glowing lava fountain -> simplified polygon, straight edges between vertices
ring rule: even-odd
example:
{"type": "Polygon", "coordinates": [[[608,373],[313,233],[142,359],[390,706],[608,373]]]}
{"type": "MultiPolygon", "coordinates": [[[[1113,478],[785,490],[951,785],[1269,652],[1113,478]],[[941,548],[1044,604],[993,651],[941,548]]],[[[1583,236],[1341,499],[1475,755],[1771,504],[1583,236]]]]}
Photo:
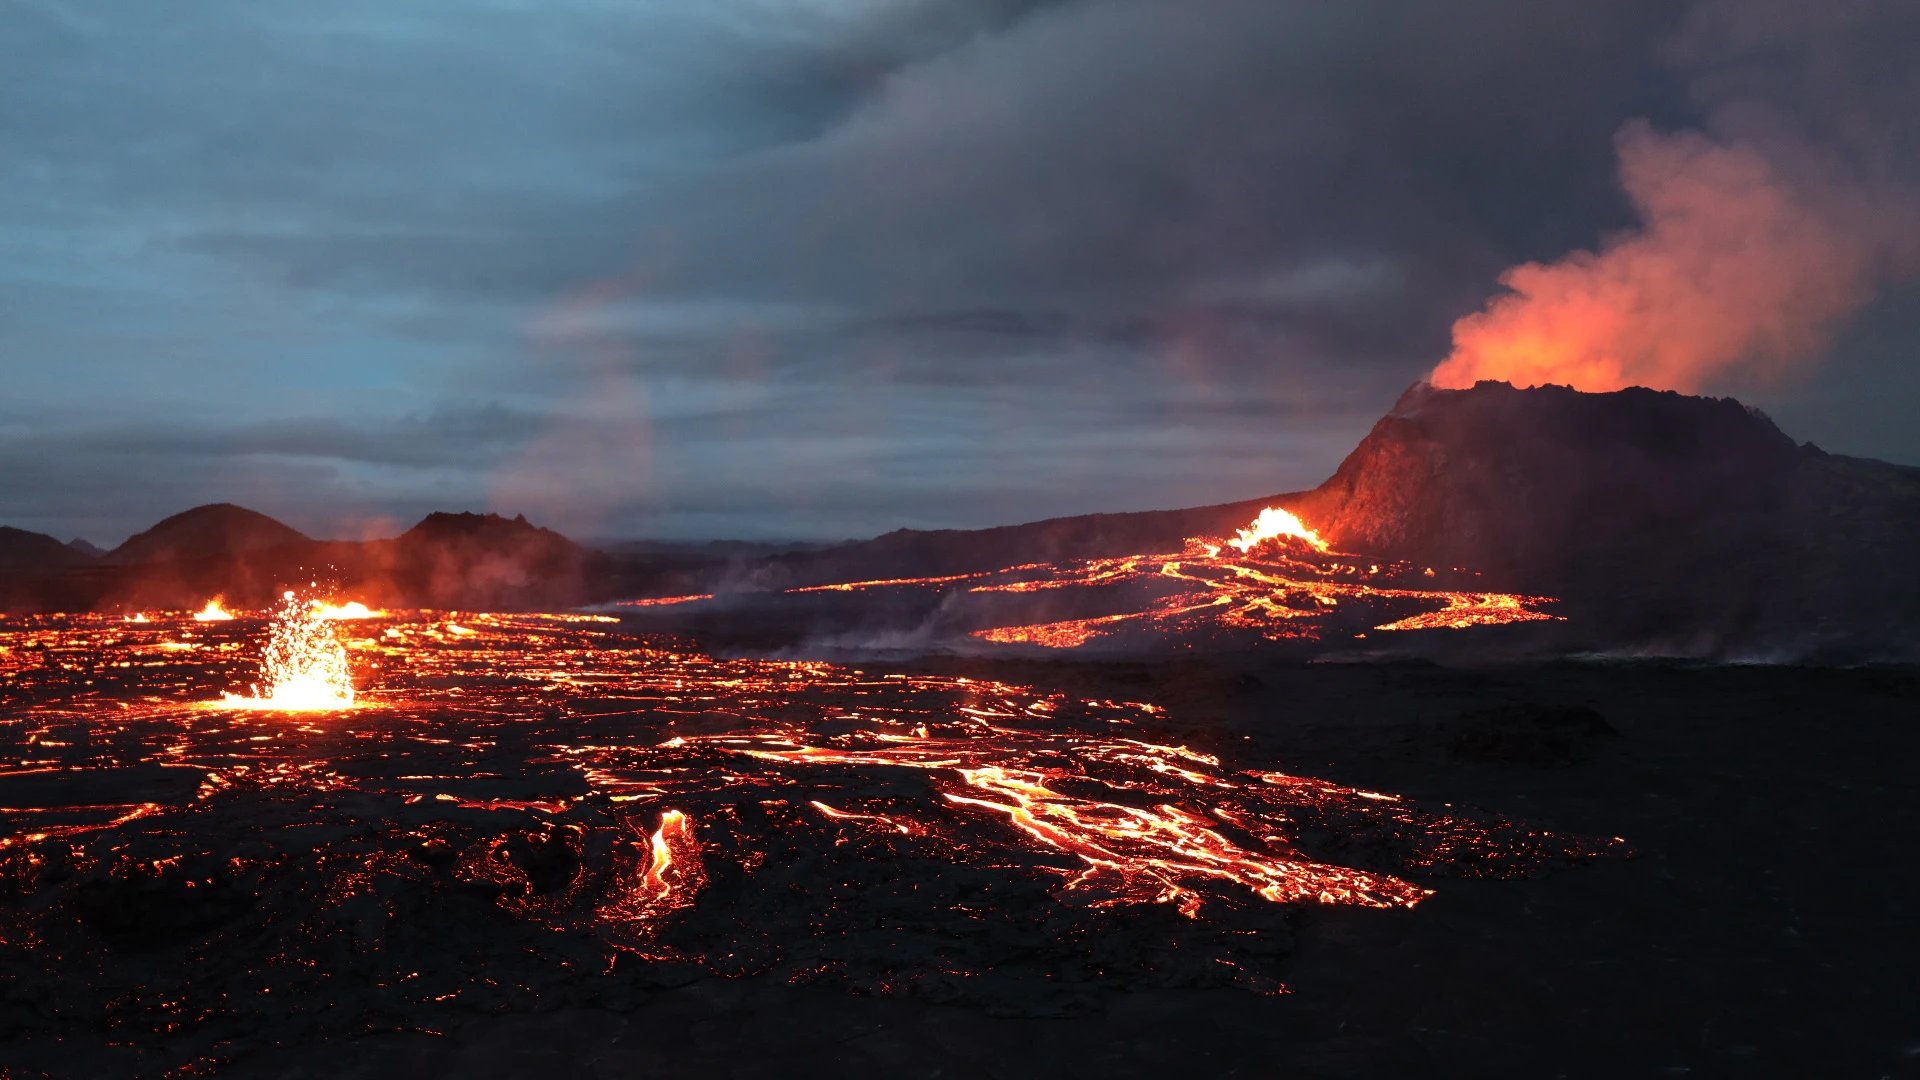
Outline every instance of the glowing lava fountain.
{"type": "Polygon", "coordinates": [[[245,697],[227,692],[218,705],[229,708],[269,711],[329,711],[353,708],[355,695],[346,652],[322,609],[300,601],[289,591],[275,613],[261,667],[261,681],[252,687],[255,696],[245,697]]]}
{"type": "Polygon", "coordinates": [[[235,617],[222,606],[222,597],[215,597],[207,602],[206,606],[201,610],[193,615],[194,621],[201,622],[230,621],[235,617]]]}
{"type": "Polygon", "coordinates": [[[1328,553],[1331,549],[1329,544],[1292,512],[1273,507],[1263,509],[1252,524],[1239,530],[1234,538],[1227,540],[1226,544],[1245,554],[1264,541],[1286,537],[1298,539],[1319,552],[1328,553]]]}

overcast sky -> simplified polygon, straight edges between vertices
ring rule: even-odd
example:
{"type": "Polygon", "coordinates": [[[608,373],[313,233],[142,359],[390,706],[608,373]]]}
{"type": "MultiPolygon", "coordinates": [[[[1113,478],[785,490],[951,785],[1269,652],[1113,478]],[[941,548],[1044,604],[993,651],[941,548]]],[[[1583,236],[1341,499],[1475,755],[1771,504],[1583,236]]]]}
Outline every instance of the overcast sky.
{"type": "MultiPolygon", "coordinates": [[[[1719,137],[1759,114],[1897,191],[1916,177],[1920,5],[1894,2],[1493,0],[698,0],[0,0],[0,523],[110,543],[192,504],[233,500],[323,537],[389,534],[432,509],[499,509],[587,536],[830,538],[1251,498],[1319,483],[1403,389],[1447,354],[1452,320],[1482,307],[1506,266],[1593,245],[1636,222],[1616,176],[1615,135],[1631,120],[1719,137]]],[[[1920,464],[1920,294],[1905,267],[1888,267],[1871,302],[1815,365],[1734,391],[1828,449],[1920,464]]]]}

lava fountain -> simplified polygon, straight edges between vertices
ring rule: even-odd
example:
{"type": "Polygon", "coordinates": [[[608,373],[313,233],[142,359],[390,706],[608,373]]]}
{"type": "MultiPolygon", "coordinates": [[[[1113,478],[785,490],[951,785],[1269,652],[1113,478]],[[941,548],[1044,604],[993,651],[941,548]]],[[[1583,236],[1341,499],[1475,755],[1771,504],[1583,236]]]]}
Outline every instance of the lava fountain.
{"type": "Polygon", "coordinates": [[[204,622],[230,621],[234,618],[233,614],[224,609],[221,596],[209,600],[203,609],[193,614],[194,621],[204,622]]]}
{"type": "Polygon", "coordinates": [[[1287,537],[1298,539],[1319,552],[1326,553],[1331,551],[1330,545],[1293,513],[1280,508],[1269,507],[1262,510],[1253,523],[1239,530],[1234,538],[1225,543],[1245,555],[1264,541],[1287,537]]]}
{"type": "Polygon", "coordinates": [[[302,602],[289,590],[275,613],[261,666],[261,681],[252,687],[254,697],[224,693],[220,707],[266,711],[328,711],[354,708],[355,695],[345,648],[337,638],[322,607],[302,602]]]}
{"type": "Polygon", "coordinates": [[[363,603],[356,601],[336,605],[316,600],[312,604],[314,617],[321,620],[353,620],[385,617],[387,613],[383,610],[371,610],[363,603]]]}

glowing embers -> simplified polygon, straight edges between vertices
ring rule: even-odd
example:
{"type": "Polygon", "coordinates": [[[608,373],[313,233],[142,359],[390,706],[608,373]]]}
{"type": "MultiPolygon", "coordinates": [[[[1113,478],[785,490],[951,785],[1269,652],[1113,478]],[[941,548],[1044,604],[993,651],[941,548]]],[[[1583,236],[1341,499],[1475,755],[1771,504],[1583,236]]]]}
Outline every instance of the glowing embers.
{"type": "Polygon", "coordinates": [[[355,695],[346,649],[336,636],[322,607],[299,601],[293,592],[286,592],[273,618],[261,663],[260,681],[252,686],[253,696],[224,693],[220,707],[268,711],[329,711],[353,708],[355,695]]]}
{"type": "Polygon", "coordinates": [[[222,607],[222,597],[215,597],[208,601],[204,608],[194,613],[193,619],[198,622],[208,622],[231,621],[235,616],[222,607]]]}

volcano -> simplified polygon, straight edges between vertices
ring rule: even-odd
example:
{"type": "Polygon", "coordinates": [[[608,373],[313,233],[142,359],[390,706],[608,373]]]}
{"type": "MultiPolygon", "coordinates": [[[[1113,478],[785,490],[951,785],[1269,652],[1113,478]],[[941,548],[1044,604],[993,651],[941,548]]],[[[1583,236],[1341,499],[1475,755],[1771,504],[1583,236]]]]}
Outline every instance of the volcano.
{"type": "Polygon", "coordinates": [[[1797,445],[1762,413],[1729,398],[1705,398],[1634,388],[1608,393],[1582,393],[1556,385],[1520,390],[1503,383],[1483,382],[1468,390],[1410,389],[1319,489],[1279,500],[1315,524],[1342,549],[1436,566],[1472,567],[1496,588],[1550,591],[1574,603],[1589,626],[1619,637],[1686,634],[1756,643],[1806,633],[1854,642],[1910,639],[1920,595],[1920,574],[1909,553],[1920,528],[1920,470],[1826,453],[1809,443],[1797,445]]]}
{"type": "MultiPolygon", "coordinates": [[[[864,627],[888,635],[924,625],[960,593],[1042,593],[1058,585],[1111,585],[1120,570],[1091,564],[1132,558],[1122,576],[1159,576],[1165,561],[1197,558],[1189,540],[1230,537],[1270,507],[1297,513],[1331,547],[1320,575],[1358,572],[1400,599],[1432,587],[1447,610],[1504,605],[1526,596],[1558,600],[1552,611],[1531,603],[1533,652],[1639,649],[1688,655],[1778,654],[1897,659],[1920,634],[1920,574],[1908,552],[1920,528],[1920,469],[1831,454],[1792,440],[1763,414],[1736,401],[1635,388],[1602,394],[1484,382],[1460,391],[1413,385],[1319,488],[1218,505],[1167,511],[1084,515],[981,530],[897,530],[874,539],[814,548],[659,552],[638,544],[595,551],[520,518],[437,512],[394,540],[316,541],[266,516],[224,503],[166,519],[97,561],[41,535],[9,531],[0,596],[13,610],[189,609],[218,594],[247,607],[272,602],[282,588],[321,580],[377,605],[523,611],[640,598],[650,625],[699,632],[756,622],[790,645],[826,627],[864,627]],[[740,597],[785,597],[784,607],[740,603],[740,597]],[[1020,580],[984,579],[1027,567],[1020,580]]],[[[1095,606],[1054,603],[1029,610],[1024,622],[1111,617],[1095,606]]],[[[987,640],[1087,640],[1084,634],[1009,634],[987,640]]],[[[1220,567],[1219,580],[1258,581],[1263,569],[1220,567]]],[[[1344,586],[1311,596],[1329,607],[1359,594],[1344,586]]],[[[1405,628],[1404,612],[1346,630],[1405,628]]],[[[1240,622],[1264,599],[1236,594],[1240,622]]],[[[980,625],[956,623],[955,632],[980,636],[980,625]]],[[[1195,603],[1229,603],[1202,591],[1195,603]]]]}
{"type": "Polygon", "coordinates": [[[1120,558],[1145,552],[1180,552],[1184,537],[1229,535],[1267,506],[1286,508],[1312,524],[1337,551],[1364,558],[1471,575],[1472,587],[1559,597],[1563,625],[1536,627],[1546,651],[1633,648],[1701,655],[1785,650],[1861,657],[1902,655],[1920,622],[1920,575],[1908,552],[1920,529],[1920,469],[1831,454],[1789,438],[1766,415],[1736,401],[1635,388],[1605,393],[1483,382],[1463,391],[1413,385],[1319,488],[1185,510],[1078,516],[986,530],[899,531],[868,541],[767,559],[749,575],[756,586],[789,589],[864,578],[927,579],[1032,563],[1120,558]]]}

